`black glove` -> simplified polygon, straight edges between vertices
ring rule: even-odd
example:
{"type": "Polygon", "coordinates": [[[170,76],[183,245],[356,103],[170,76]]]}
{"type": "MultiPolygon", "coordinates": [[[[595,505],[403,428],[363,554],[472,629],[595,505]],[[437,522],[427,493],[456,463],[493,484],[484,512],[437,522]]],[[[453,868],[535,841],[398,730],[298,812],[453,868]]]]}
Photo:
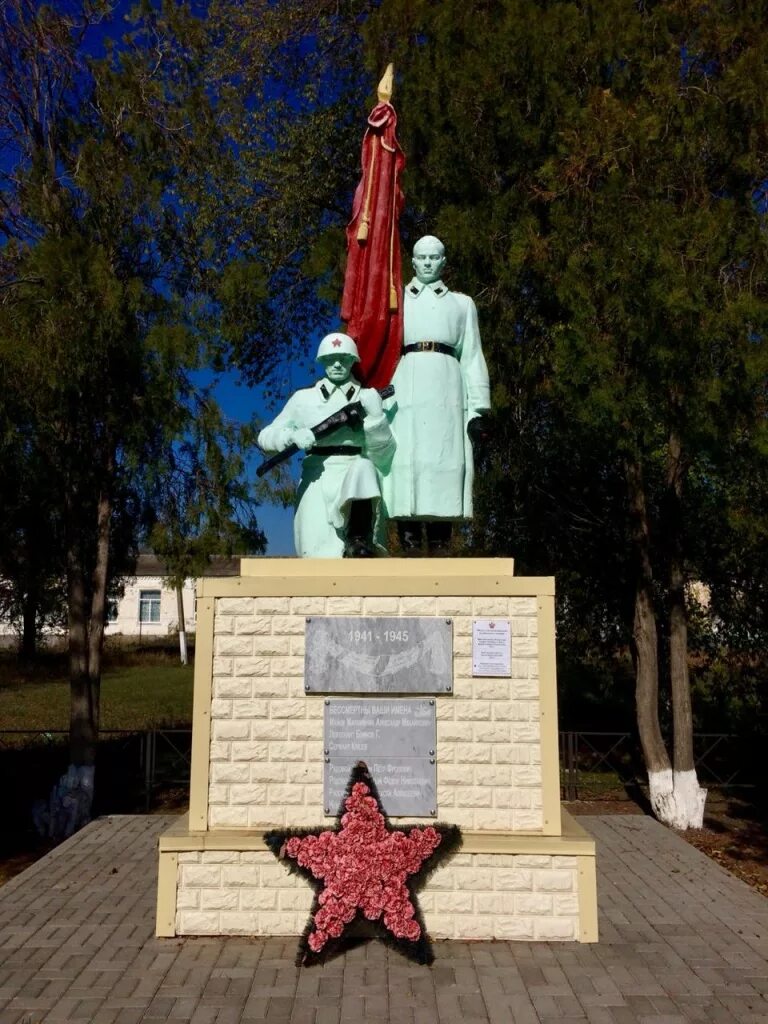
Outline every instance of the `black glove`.
{"type": "Polygon", "coordinates": [[[467,433],[471,442],[474,456],[478,461],[483,458],[487,451],[491,437],[491,427],[489,418],[484,415],[479,415],[469,420],[467,427],[467,433]]]}

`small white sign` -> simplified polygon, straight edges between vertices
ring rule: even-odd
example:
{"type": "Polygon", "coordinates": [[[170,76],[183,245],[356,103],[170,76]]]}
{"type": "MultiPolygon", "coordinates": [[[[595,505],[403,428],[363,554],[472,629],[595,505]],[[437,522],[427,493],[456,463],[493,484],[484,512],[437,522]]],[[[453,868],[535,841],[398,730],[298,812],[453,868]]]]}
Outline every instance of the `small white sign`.
{"type": "Polygon", "coordinates": [[[507,677],[511,676],[511,627],[509,619],[478,619],[473,621],[472,663],[474,676],[482,677],[486,676],[507,677]]]}

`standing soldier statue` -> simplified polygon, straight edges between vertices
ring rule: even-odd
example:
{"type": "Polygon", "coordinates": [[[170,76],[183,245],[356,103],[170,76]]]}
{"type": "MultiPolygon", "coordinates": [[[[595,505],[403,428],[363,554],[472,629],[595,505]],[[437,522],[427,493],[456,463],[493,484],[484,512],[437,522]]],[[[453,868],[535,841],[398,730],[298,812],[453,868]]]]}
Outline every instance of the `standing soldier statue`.
{"type": "Polygon", "coordinates": [[[316,358],[325,369],[325,377],[313,386],[296,392],[273,422],[259,433],[258,446],[267,452],[284,453],[267,461],[257,472],[262,475],[265,470],[298,450],[305,451],[294,521],[294,540],[297,554],[302,557],[332,558],[345,557],[374,557],[377,553],[376,539],[379,524],[380,492],[379,472],[387,470],[395,446],[379,393],[374,389],[363,388],[351,375],[352,366],[360,360],[356,344],[348,335],[334,331],[321,341],[316,358]]]}
{"type": "Polygon", "coordinates": [[[489,378],[482,350],[475,303],[469,296],[449,290],[441,279],[446,260],[443,242],[432,236],[424,236],[414,246],[412,263],[416,275],[404,289],[404,341],[402,355],[393,378],[395,393],[393,428],[398,444],[383,488],[387,516],[397,520],[401,546],[406,556],[421,553],[423,525],[429,554],[447,555],[454,522],[473,517],[472,494],[474,471],[472,443],[481,444],[487,430],[483,416],[490,408],[489,378]]]}
{"type": "Polygon", "coordinates": [[[413,253],[414,279],[402,290],[398,222],[404,199],[399,185],[405,159],[396,137],[397,116],[391,102],[393,72],[391,64],[379,85],[378,102],[368,120],[362,148],[362,171],[347,232],[347,264],[341,312],[350,334],[333,333],[322,340],[317,356],[327,372],[324,380],[293,395],[275,421],[259,433],[258,444],[265,451],[279,453],[260,466],[259,475],[300,448],[305,451],[294,525],[296,552],[303,557],[370,557],[385,550],[376,543],[385,516],[397,520],[401,548],[406,556],[421,553],[425,533],[428,554],[448,555],[453,523],[472,518],[473,444],[481,446],[487,434],[484,415],[490,408],[488,373],[481,345],[475,305],[470,297],[448,289],[441,279],[446,257],[441,240],[427,235],[416,243],[413,253]],[[394,389],[396,399],[385,415],[381,397],[394,389]],[[381,393],[351,378],[353,364],[361,381],[383,389],[381,393]]]}

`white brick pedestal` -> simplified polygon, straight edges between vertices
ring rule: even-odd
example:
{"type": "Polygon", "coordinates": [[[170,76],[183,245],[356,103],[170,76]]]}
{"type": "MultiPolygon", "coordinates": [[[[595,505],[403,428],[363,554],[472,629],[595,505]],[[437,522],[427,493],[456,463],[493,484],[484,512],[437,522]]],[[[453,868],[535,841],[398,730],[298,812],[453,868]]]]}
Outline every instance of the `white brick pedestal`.
{"type": "MultiPolygon", "coordinates": [[[[461,826],[464,838],[461,850],[431,877],[419,898],[429,933],[435,937],[596,940],[596,903],[593,840],[560,810],[555,666],[554,589],[552,578],[514,578],[510,559],[352,560],[245,559],[242,577],[199,581],[190,814],[161,839],[157,934],[301,934],[313,899],[309,885],[286,870],[264,847],[262,835],[268,828],[333,823],[323,812],[323,695],[304,694],[304,636],[307,616],[441,616],[453,619],[453,693],[436,697],[438,820],[461,826]],[[490,617],[509,619],[512,638],[511,678],[471,677],[472,621],[490,617]]],[[[428,823],[428,818],[393,818],[393,823],[428,823]]]]}

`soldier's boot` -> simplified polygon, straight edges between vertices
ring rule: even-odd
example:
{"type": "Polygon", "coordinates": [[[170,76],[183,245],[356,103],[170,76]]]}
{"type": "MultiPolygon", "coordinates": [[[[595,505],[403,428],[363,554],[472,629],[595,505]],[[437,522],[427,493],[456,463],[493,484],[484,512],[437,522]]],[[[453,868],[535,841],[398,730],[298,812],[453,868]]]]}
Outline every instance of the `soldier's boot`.
{"type": "Polygon", "coordinates": [[[417,557],[422,555],[422,541],[423,521],[417,520],[398,520],[397,524],[398,536],[402,555],[405,557],[417,557]]]}
{"type": "Polygon", "coordinates": [[[453,525],[451,521],[428,521],[426,524],[427,545],[428,555],[432,557],[446,557],[450,556],[450,545],[453,525]]]}
{"type": "Polygon", "coordinates": [[[343,557],[348,558],[369,558],[376,557],[376,551],[373,541],[373,532],[374,512],[372,499],[351,501],[347,526],[343,557]]]}

